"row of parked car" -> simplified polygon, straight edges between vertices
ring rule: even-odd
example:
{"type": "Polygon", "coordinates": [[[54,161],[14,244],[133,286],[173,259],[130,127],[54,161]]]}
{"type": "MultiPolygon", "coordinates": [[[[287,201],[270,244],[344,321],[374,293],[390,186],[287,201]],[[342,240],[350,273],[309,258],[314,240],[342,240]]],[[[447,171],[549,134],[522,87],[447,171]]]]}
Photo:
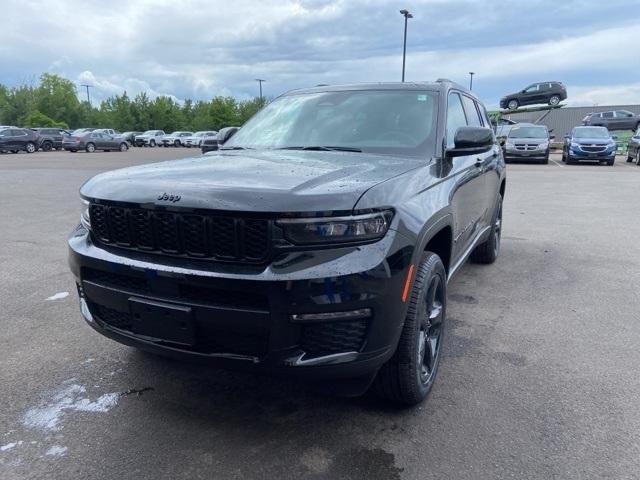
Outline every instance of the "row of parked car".
{"type": "MultiPolygon", "coordinates": [[[[498,125],[497,130],[497,135],[503,148],[505,161],[521,160],[536,161],[545,164],[549,162],[551,143],[555,138],[545,125],[541,125],[529,123],[517,123],[508,125],[498,125]]],[[[604,163],[611,166],[614,164],[617,150],[617,136],[612,134],[605,126],[575,126],[570,133],[564,136],[564,140],[562,148],[562,161],[571,164],[586,161],[604,163]]],[[[627,162],[634,162],[640,166],[640,125],[629,141],[627,147],[627,162]]]]}
{"type": "Polygon", "coordinates": [[[168,134],[161,130],[151,130],[143,132],[137,132],[133,131],[120,133],[112,129],[81,128],[71,131],[58,128],[21,128],[13,126],[0,126],[0,153],[25,151],[31,153],[39,150],[48,151],[54,149],[75,152],[82,150],[90,153],[97,150],[110,151],[126,151],[130,146],[148,147],[154,146],[200,148],[204,154],[209,151],[217,150],[218,142],[218,131],[200,131],[196,132],[178,131],[168,134]]]}

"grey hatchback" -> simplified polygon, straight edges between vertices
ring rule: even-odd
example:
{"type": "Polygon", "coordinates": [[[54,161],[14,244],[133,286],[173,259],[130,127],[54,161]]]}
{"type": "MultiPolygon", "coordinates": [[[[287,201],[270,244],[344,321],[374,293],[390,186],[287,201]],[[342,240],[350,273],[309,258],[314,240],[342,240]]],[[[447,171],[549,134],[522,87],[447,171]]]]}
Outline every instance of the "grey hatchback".
{"type": "Polygon", "coordinates": [[[128,144],[124,138],[120,136],[112,136],[102,132],[87,132],[76,135],[68,136],[63,139],[62,148],[67,151],[76,152],[79,150],[84,150],[89,153],[99,150],[107,151],[118,150],[123,152],[128,150],[128,144]]]}

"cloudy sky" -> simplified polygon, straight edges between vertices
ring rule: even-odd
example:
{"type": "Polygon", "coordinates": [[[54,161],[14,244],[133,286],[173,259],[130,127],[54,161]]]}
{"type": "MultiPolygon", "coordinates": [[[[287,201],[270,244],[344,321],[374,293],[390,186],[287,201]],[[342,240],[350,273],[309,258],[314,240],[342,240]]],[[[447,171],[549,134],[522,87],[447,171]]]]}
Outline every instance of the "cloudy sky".
{"type": "Polygon", "coordinates": [[[78,84],[87,83],[94,85],[92,96],[98,100],[125,90],[131,95],[145,90],[151,95],[167,94],[179,98],[207,99],[218,94],[247,98],[257,95],[256,77],[266,79],[264,94],[273,97],[289,89],[328,83],[395,81],[400,80],[403,19],[398,10],[405,7],[413,13],[408,32],[407,80],[425,80],[446,77],[467,84],[469,71],[475,71],[474,90],[493,108],[501,95],[519,90],[534,81],[561,80],[568,86],[570,103],[578,105],[640,103],[640,0],[408,0],[403,2],[379,0],[190,0],[180,1],[158,0],[2,0],[2,26],[0,30],[0,83],[11,85],[34,81],[44,71],[61,74],[78,84]]]}

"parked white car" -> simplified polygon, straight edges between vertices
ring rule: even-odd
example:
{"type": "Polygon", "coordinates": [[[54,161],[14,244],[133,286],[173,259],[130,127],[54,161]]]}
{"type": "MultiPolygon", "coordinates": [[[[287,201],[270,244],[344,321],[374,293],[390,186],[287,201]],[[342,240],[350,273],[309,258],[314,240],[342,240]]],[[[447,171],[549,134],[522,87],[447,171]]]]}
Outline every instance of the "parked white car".
{"type": "Polygon", "coordinates": [[[149,130],[140,135],[135,136],[135,142],[136,146],[147,146],[154,147],[162,143],[162,139],[165,135],[165,132],[162,130],[149,130]]]}
{"type": "Polygon", "coordinates": [[[191,148],[192,147],[200,147],[203,139],[207,137],[217,137],[217,131],[199,131],[190,136],[185,138],[183,144],[187,147],[191,148]]]}
{"type": "Polygon", "coordinates": [[[193,132],[183,131],[177,131],[166,135],[162,139],[162,145],[166,147],[171,146],[179,147],[185,144],[185,139],[193,135],[193,132]]]}
{"type": "Polygon", "coordinates": [[[114,136],[118,136],[122,135],[118,132],[112,129],[95,129],[94,132],[108,134],[106,135],[114,136]]]}

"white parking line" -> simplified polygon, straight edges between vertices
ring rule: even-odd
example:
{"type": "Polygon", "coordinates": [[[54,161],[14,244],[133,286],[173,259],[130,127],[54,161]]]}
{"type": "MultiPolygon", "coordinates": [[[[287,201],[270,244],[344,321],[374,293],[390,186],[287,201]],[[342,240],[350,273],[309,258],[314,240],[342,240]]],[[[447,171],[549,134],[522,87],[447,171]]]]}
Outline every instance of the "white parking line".
{"type": "Polygon", "coordinates": [[[565,166],[556,161],[557,160],[549,159],[558,166],[562,168],[566,167],[565,166]]]}

